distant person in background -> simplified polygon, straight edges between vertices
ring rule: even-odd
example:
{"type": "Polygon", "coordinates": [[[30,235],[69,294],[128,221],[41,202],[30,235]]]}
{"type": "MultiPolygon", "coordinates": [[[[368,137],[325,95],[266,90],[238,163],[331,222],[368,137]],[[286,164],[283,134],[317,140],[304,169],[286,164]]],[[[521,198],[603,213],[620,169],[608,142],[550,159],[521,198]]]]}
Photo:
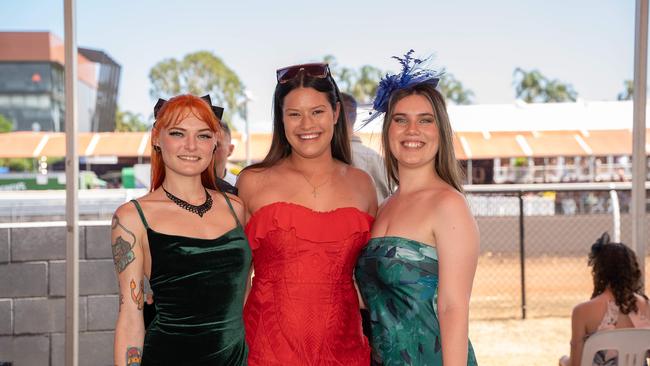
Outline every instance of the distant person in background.
{"type": "MultiPolygon", "coordinates": [[[[592,267],[592,274],[594,286],[591,300],[577,305],[572,311],[572,332],[570,357],[564,356],[560,359],[559,366],[580,366],[584,345],[587,338],[593,334],[600,331],[622,328],[650,328],[650,305],[647,296],[643,294],[640,268],[635,253],[623,243],[611,243],[608,233],[604,233],[592,246],[589,256],[588,265],[592,267]]],[[[618,366],[616,351],[599,351],[593,361],[593,366],[618,366]]]]}
{"type": "Polygon", "coordinates": [[[384,162],[383,158],[377,152],[363,144],[359,136],[354,134],[354,127],[357,117],[357,103],[352,95],[345,93],[340,93],[344,107],[347,127],[348,127],[348,136],[350,137],[352,157],[352,165],[364,171],[370,175],[374,182],[377,195],[378,203],[380,203],[390,195],[384,162]]]}
{"type": "Polygon", "coordinates": [[[231,132],[227,122],[221,122],[221,126],[223,133],[219,139],[216,152],[216,166],[218,177],[224,180],[231,185],[235,186],[238,177],[227,169],[227,163],[228,159],[232,154],[234,149],[234,145],[231,140],[231,132]]]}

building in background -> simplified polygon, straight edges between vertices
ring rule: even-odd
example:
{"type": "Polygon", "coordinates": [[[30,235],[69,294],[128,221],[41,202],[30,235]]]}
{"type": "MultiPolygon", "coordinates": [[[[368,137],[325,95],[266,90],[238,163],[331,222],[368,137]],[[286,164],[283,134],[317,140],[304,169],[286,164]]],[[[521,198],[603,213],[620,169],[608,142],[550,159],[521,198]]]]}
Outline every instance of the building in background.
{"type": "MultiPolygon", "coordinates": [[[[44,131],[63,132],[65,127],[64,119],[65,111],[64,45],[62,40],[49,32],[0,32],[0,113],[11,121],[15,131],[44,131]]],[[[120,65],[104,52],[85,48],[79,48],[78,59],[78,129],[82,132],[101,132],[114,131],[120,72],[120,65]]]]}

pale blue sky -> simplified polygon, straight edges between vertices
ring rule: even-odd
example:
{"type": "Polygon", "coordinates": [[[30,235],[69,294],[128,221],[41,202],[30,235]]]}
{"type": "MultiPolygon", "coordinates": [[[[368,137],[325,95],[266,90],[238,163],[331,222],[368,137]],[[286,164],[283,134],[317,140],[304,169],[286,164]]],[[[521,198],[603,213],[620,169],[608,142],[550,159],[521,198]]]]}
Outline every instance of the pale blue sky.
{"type": "MultiPolygon", "coordinates": [[[[326,54],[333,54],[341,65],[353,67],[369,64],[394,72],[398,66],[389,56],[398,55],[413,47],[420,56],[435,53],[437,65],[443,66],[474,92],[478,103],[513,103],[512,73],[516,67],[537,68],[547,76],[571,83],[583,99],[590,100],[614,100],[623,89],[623,80],[633,77],[634,29],[634,0],[558,0],[536,1],[509,0],[409,1],[340,1],[314,2],[281,0],[273,1],[220,1],[198,0],[172,1],[77,0],[77,41],[80,46],[104,50],[122,65],[119,104],[121,108],[149,116],[153,101],[149,95],[148,71],[160,60],[171,57],[180,58],[187,53],[199,50],[213,51],[235,71],[256,98],[248,107],[253,130],[270,130],[272,92],[275,85],[275,69],[282,66],[321,59],[326,54]]],[[[53,32],[63,39],[63,0],[0,0],[0,13],[4,14],[0,31],[36,30],[53,32]]]]}

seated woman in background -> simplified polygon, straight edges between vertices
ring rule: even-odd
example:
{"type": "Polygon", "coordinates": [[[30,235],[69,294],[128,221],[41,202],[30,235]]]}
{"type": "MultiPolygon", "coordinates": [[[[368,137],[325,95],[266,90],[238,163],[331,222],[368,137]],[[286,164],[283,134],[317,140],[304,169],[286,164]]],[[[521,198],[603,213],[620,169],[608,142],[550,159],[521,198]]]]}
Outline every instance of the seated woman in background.
{"type": "MultiPolygon", "coordinates": [[[[609,234],[605,233],[591,247],[588,264],[592,267],[592,272],[594,288],[591,300],[577,305],[572,311],[572,332],[570,357],[564,356],[560,359],[560,366],[579,366],[586,338],[598,331],[622,328],[650,328],[650,305],[647,297],[642,292],[641,272],[634,252],[623,243],[610,243],[609,234]]],[[[600,351],[593,360],[593,365],[617,366],[616,352],[600,351]]]]}

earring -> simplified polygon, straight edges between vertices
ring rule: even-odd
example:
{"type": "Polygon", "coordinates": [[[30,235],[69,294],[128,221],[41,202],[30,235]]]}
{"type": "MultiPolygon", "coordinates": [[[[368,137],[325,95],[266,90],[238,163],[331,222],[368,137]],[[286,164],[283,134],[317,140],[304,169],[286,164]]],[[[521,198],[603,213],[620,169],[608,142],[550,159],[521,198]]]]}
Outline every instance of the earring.
{"type": "Polygon", "coordinates": [[[153,150],[159,153],[161,152],[161,150],[160,146],[156,145],[154,145],[153,148],[153,150]]]}

